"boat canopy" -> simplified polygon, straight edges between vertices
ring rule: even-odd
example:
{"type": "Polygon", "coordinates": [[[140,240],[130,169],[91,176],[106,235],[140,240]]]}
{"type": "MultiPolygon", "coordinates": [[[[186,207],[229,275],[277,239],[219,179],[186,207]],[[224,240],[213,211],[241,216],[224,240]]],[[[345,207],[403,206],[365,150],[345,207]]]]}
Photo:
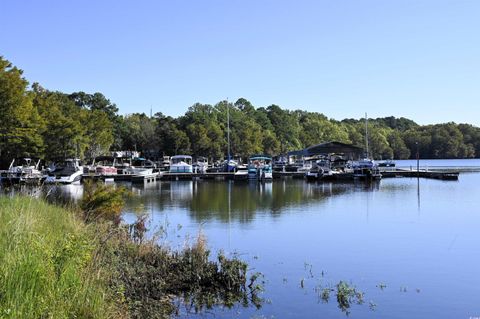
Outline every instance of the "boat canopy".
{"type": "Polygon", "coordinates": [[[192,156],[188,155],[176,155],[169,158],[172,159],[176,159],[183,158],[192,159],[192,156]]]}
{"type": "Polygon", "coordinates": [[[302,150],[299,150],[288,152],[288,156],[292,156],[303,157],[319,155],[338,154],[343,154],[349,159],[360,159],[364,154],[363,148],[357,146],[334,141],[310,146],[302,150]]]}
{"type": "Polygon", "coordinates": [[[346,154],[350,158],[361,158],[363,155],[363,148],[348,144],[337,142],[327,142],[311,146],[303,150],[310,156],[314,155],[325,154],[346,154]]]}
{"type": "Polygon", "coordinates": [[[259,156],[254,156],[250,157],[250,160],[272,160],[272,158],[267,156],[263,156],[257,155],[259,156]]]}

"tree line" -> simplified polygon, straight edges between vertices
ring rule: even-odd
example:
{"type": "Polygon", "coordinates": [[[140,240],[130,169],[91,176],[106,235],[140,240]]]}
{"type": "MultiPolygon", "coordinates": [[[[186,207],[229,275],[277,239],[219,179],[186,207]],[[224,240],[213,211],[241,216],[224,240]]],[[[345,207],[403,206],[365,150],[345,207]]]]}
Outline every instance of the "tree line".
{"type": "MultiPolygon", "coordinates": [[[[158,158],[164,155],[187,154],[217,159],[227,157],[227,108],[230,120],[231,153],[244,157],[260,153],[275,155],[329,141],[336,141],[361,146],[365,146],[365,119],[345,119],[341,121],[330,119],[321,113],[285,109],[273,104],[267,107],[256,107],[242,97],[235,102],[221,101],[214,105],[197,103],[190,107],[184,115],[174,118],[158,112],[151,116],[141,113],[121,115],[117,106],[101,93],[90,94],[83,92],[66,93],[47,90],[37,83],[30,84],[23,76],[21,70],[0,56],[0,158],[3,165],[18,157],[34,157],[49,160],[72,157],[91,158],[107,153],[112,150],[136,150],[151,158],[158,158]]],[[[452,122],[432,125],[420,125],[407,118],[384,117],[368,120],[368,139],[370,155],[377,159],[402,159],[415,158],[417,150],[421,158],[472,158],[480,156],[480,128],[469,124],[457,124],[452,122]]]]}

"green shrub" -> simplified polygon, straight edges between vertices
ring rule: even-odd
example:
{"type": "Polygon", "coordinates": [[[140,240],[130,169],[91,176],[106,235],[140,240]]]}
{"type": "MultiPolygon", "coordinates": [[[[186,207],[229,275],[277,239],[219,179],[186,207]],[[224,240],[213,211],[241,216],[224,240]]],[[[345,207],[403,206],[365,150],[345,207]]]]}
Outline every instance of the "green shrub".
{"type": "Polygon", "coordinates": [[[100,219],[112,221],[118,225],[121,219],[121,211],[125,204],[125,198],[130,195],[128,191],[125,187],[118,187],[88,180],[84,184],[84,191],[82,200],[80,206],[84,214],[84,218],[87,223],[100,219]]]}

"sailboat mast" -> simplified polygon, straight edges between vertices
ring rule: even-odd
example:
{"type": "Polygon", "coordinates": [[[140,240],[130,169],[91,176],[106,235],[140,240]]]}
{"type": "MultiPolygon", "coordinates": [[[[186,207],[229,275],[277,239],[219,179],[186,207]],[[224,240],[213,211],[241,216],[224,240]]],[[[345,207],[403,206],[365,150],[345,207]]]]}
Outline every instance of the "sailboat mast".
{"type": "Polygon", "coordinates": [[[368,136],[368,122],[367,113],[365,113],[365,137],[366,153],[366,157],[369,158],[369,153],[368,136]]]}
{"type": "Polygon", "coordinates": [[[227,109],[227,134],[228,152],[228,156],[227,160],[230,160],[230,124],[229,113],[229,109],[228,98],[227,101],[227,105],[226,103],[227,109]]]}

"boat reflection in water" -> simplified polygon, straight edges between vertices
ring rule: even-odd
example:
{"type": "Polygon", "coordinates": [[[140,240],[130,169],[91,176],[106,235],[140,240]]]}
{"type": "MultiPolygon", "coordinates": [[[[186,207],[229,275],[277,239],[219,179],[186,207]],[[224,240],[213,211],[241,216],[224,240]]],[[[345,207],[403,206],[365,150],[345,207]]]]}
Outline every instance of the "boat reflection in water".
{"type": "Polygon", "coordinates": [[[378,190],[380,182],[367,183],[363,182],[353,183],[306,183],[302,180],[276,180],[271,183],[251,183],[228,181],[198,181],[180,181],[164,182],[139,186],[132,186],[132,190],[137,196],[129,200],[126,211],[130,211],[137,207],[142,205],[158,213],[181,209],[185,211],[195,220],[200,223],[205,221],[214,220],[222,222],[227,222],[233,220],[245,223],[252,221],[256,215],[267,215],[278,216],[292,207],[298,207],[328,200],[330,197],[351,192],[369,192],[378,190]]]}

